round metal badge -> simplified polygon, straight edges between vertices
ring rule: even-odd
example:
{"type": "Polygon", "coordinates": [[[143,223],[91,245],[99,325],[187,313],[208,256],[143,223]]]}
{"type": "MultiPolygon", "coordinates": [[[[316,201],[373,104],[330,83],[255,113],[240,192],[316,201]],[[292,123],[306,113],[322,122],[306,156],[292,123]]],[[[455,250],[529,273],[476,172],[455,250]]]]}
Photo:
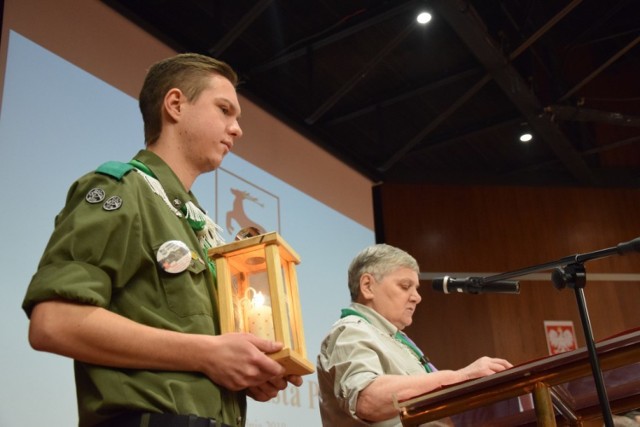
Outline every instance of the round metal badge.
{"type": "Polygon", "coordinates": [[[183,272],[189,267],[192,257],[192,253],[188,246],[184,242],[177,240],[171,240],[162,244],[157,251],[156,258],[161,269],[169,273],[173,273],[174,274],[183,272]]]}
{"type": "Polygon", "coordinates": [[[123,202],[122,198],[118,196],[113,196],[108,199],[107,199],[103,205],[103,209],[107,211],[113,211],[118,209],[122,206],[123,202]]]}
{"type": "Polygon", "coordinates": [[[86,194],[85,199],[88,203],[94,204],[99,203],[103,201],[105,197],[105,191],[99,188],[93,188],[86,194]]]}

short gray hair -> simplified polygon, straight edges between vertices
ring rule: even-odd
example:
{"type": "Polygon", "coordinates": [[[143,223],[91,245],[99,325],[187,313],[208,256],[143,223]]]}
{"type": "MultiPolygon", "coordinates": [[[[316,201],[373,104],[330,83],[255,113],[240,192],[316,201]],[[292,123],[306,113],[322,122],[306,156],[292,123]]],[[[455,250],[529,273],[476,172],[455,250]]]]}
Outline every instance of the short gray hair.
{"type": "Polygon", "coordinates": [[[373,275],[376,281],[380,281],[387,274],[399,268],[403,267],[411,269],[419,274],[419,267],[417,261],[408,253],[396,247],[385,244],[377,244],[368,247],[361,251],[352,261],[348,270],[348,284],[352,302],[356,301],[360,292],[360,279],[363,274],[367,273],[373,275]]]}

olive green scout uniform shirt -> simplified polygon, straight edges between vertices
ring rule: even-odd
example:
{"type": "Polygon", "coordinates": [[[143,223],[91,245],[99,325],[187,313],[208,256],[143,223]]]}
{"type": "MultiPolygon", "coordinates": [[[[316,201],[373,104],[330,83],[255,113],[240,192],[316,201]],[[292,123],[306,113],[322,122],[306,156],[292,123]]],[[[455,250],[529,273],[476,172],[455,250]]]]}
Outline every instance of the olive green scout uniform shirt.
{"type": "MultiPolygon", "coordinates": [[[[102,307],[145,325],[186,333],[215,335],[220,333],[212,276],[207,267],[206,259],[194,232],[184,217],[178,217],[159,195],[154,193],[142,175],[135,170],[120,177],[95,172],[86,175],[71,185],[65,206],[56,218],[54,231],[26,294],[23,308],[29,316],[35,304],[44,300],[61,299],[102,307]],[[156,261],[157,249],[168,240],[180,240],[188,246],[192,254],[191,264],[184,272],[171,274],[163,270],[156,261]],[[114,197],[121,198],[121,206],[113,210],[106,210],[107,204],[118,206],[114,197]]],[[[231,392],[215,384],[199,372],[151,371],[105,367],[74,361],[80,426],[90,426],[123,412],[140,411],[191,414],[212,418],[230,425],[244,425],[246,407],[245,394],[231,392]]],[[[193,195],[188,193],[170,168],[156,154],[143,150],[135,158],[145,164],[161,183],[170,201],[178,208],[189,200],[198,205],[193,195]]]]}

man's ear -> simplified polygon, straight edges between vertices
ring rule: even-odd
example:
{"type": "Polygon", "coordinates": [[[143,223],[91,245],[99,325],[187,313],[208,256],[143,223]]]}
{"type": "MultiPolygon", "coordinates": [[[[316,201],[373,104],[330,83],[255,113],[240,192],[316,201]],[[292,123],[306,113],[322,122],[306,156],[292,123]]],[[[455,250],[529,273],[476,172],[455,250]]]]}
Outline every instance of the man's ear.
{"type": "Polygon", "coordinates": [[[359,283],[360,294],[362,298],[368,301],[369,300],[373,299],[374,295],[372,288],[373,284],[374,284],[374,280],[373,276],[369,273],[365,273],[361,275],[359,283]]]}
{"type": "Polygon", "coordinates": [[[170,117],[175,121],[178,121],[181,115],[182,111],[182,104],[186,99],[184,95],[179,88],[171,88],[166,94],[163,101],[163,107],[166,113],[170,117]]]}

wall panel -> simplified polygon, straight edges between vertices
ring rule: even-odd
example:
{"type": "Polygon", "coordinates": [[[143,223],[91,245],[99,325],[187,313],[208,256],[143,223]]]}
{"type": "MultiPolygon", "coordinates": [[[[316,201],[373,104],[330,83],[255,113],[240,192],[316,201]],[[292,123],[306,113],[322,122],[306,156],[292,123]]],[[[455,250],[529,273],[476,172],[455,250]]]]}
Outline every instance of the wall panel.
{"type": "MultiPolygon", "coordinates": [[[[570,188],[463,187],[384,184],[377,188],[381,202],[381,221],[386,243],[401,247],[415,256],[423,273],[459,277],[462,272],[483,276],[516,270],[610,247],[640,236],[640,223],[634,213],[640,211],[640,194],[639,190],[617,189],[613,190],[570,188]]],[[[445,295],[431,290],[431,280],[423,280],[423,299],[408,332],[428,354],[437,366],[444,368],[458,368],[485,354],[506,357],[515,364],[548,355],[543,320],[573,320],[580,345],[585,345],[574,291],[569,289],[558,290],[550,283],[551,272],[546,270],[532,280],[520,280],[521,293],[517,295],[445,295]]],[[[640,325],[640,254],[622,255],[587,262],[587,283],[585,292],[595,338],[600,339],[640,325]]]]}

